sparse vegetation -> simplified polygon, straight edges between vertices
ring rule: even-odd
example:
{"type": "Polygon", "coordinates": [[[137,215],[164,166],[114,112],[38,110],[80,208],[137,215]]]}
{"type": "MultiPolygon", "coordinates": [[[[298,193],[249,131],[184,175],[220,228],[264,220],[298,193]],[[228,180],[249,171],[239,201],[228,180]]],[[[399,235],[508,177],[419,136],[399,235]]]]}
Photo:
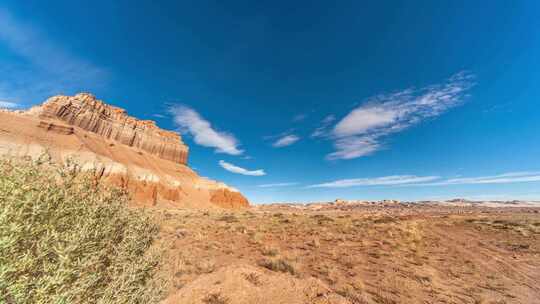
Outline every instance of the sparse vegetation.
{"type": "Polygon", "coordinates": [[[514,232],[527,236],[529,233],[540,234],[540,223],[533,221],[526,220],[522,219],[499,219],[477,218],[469,218],[464,220],[465,223],[477,225],[479,227],[483,227],[514,232]]]}
{"type": "Polygon", "coordinates": [[[333,218],[323,214],[317,214],[310,217],[316,220],[319,225],[322,225],[329,222],[333,222],[335,221],[333,218]]]}
{"type": "Polygon", "coordinates": [[[335,292],[347,299],[353,304],[366,304],[370,303],[366,295],[364,294],[360,291],[356,290],[353,287],[347,286],[338,290],[335,292]]]}
{"type": "Polygon", "coordinates": [[[258,275],[255,273],[248,273],[250,274],[245,274],[244,277],[246,280],[256,286],[260,286],[261,284],[259,275],[258,275]]]}
{"type": "Polygon", "coordinates": [[[259,265],[273,271],[288,273],[292,275],[296,275],[297,274],[296,270],[291,263],[285,260],[285,259],[280,258],[275,260],[269,259],[263,259],[259,261],[259,265]]]}
{"type": "Polygon", "coordinates": [[[203,302],[207,304],[225,304],[229,303],[229,299],[225,297],[218,293],[214,293],[210,294],[203,299],[203,302]]]}
{"type": "Polygon", "coordinates": [[[274,248],[266,247],[262,249],[261,252],[264,256],[275,256],[279,254],[279,250],[278,250],[274,248]]]}
{"type": "Polygon", "coordinates": [[[0,303],[20,304],[35,303],[157,303],[162,295],[163,283],[156,274],[159,267],[159,254],[151,248],[159,228],[142,211],[127,208],[128,196],[120,191],[102,186],[93,179],[93,175],[81,173],[74,164],[57,168],[43,158],[35,162],[12,160],[0,160],[0,303]]]}
{"type": "Polygon", "coordinates": [[[229,223],[234,223],[239,221],[237,217],[234,215],[230,215],[224,215],[222,216],[217,220],[222,221],[229,223]]]}
{"type": "MultiPolygon", "coordinates": [[[[484,296],[488,304],[503,299],[519,303],[520,294],[510,287],[515,280],[510,275],[523,259],[539,265],[534,255],[539,249],[538,234],[532,233],[539,222],[538,213],[516,213],[508,209],[460,214],[461,210],[443,207],[441,217],[437,206],[430,210],[409,208],[382,209],[376,206],[358,211],[336,212],[291,210],[261,206],[253,208],[250,214],[216,211],[210,211],[209,216],[200,216],[194,211],[183,211],[180,215],[166,220],[164,226],[178,227],[179,222],[189,233],[178,239],[173,231],[166,236],[178,248],[187,248],[182,252],[185,265],[177,269],[182,275],[173,279],[179,288],[178,295],[190,294],[190,284],[201,284],[206,276],[212,277],[212,282],[219,280],[221,285],[195,285],[205,289],[205,295],[218,291],[221,297],[227,296],[231,302],[237,300],[225,286],[247,283],[242,288],[256,288],[255,294],[265,293],[273,278],[284,280],[282,273],[291,274],[286,280],[294,280],[296,286],[303,286],[313,277],[327,286],[329,299],[334,296],[346,299],[343,303],[414,303],[428,301],[451,303],[458,294],[466,302],[472,302],[475,297],[484,296]],[[272,271],[246,269],[241,275],[242,281],[232,279],[228,283],[223,269],[255,265],[272,271]],[[485,252],[506,263],[494,265],[484,263],[472,253],[477,251],[485,252]],[[205,260],[213,261],[215,268],[210,275],[201,270],[200,263],[205,260]],[[527,236],[518,231],[528,231],[527,236]],[[434,291],[445,289],[445,293],[434,291]],[[230,221],[235,224],[223,224],[230,221]]],[[[527,284],[535,285],[530,279],[527,284]]]]}

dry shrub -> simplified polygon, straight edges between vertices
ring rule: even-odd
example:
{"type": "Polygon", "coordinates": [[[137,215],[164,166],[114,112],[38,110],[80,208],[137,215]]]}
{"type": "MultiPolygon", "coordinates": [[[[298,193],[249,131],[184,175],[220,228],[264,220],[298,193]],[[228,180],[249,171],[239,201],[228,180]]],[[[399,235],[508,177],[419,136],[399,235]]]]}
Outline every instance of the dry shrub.
{"type": "Polygon", "coordinates": [[[277,256],[279,254],[279,250],[278,249],[269,247],[266,247],[261,250],[262,255],[267,256],[277,256]]]}
{"type": "Polygon", "coordinates": [[[204,303],[207,304],[225,304],[229,303],[229,299],[225,297],[218,293],[214,293],[207,295],[203,300],[204,303]]]}
{"type": "Polygon", "coordinates": [[[217,219],[219,221],[223,221],[227,223],[234,223],[239,221],[237,217],[236,216],[231,214],[226,214],[228,215],[224,215],[217,219]]]}
{"type": "Polygon", "coordinates": [[[142,210],[133,210],[126,206],[128,199],[125,193],[97,184],[92,173],[82,173],[73,165],[57,167],[42,159],[34,162],[5,159],[0,161],[0,303],[157,303],[162,295],[162,282],[156,275],[160,265],[158,252],[151,249],[159,229],[142,210]]]}
{"type": "Polygon", "coordinates": [[[340,295],[350,301],[350,303],[355,304],[369,304],[370,302],[369,297],[362,290],[358,290],[353,287],[350,286],[346,286],[342,288],[337,290],[336,289],[336,293],[340,295]]]}
{"type": "Polygon", "coordinates": [[[260,280],[260,276],[258,274],[254,273],[250,273],[248,274],[244,274],[244,278],[249,282],[256,286],[260,286],[262,284],[260,280]]]}
{"type": "Polygon", "coordinates": [[[288,273],[292,275],[298,274],[296,270],[292,264],[285,260],[280,258],[275,260],[267,259],[260,260],[258,264],[261,266],[273,271],[288,273]]]}

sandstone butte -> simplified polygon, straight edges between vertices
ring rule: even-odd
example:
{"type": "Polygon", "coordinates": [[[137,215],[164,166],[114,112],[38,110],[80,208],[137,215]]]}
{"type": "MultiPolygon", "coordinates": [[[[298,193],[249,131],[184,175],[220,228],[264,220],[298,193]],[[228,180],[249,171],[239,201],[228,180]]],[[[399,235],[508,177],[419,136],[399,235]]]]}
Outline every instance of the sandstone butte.
{"type": "Polygon", "coordinates": [[[99,179],[129,191],[135,205],[143,206],[183,207],[190,208],[208,208],[219,207],[236,209],[250,206],[248,200],[237,190],[222,183],[201,177],[188,166],[189,149],[178,133],[161,129],[153,121],[137,119],[128,115],[125,110],[107,104],[88,93],[81,93],[74,96],[53,96],[42,104],[25,111],[0,111],[0,154],[18,157],[30,157],[35,158],[47,152],[56,162],[64,162],[70,159],[80,164],[84,170],[93,170],[99,179]]]}

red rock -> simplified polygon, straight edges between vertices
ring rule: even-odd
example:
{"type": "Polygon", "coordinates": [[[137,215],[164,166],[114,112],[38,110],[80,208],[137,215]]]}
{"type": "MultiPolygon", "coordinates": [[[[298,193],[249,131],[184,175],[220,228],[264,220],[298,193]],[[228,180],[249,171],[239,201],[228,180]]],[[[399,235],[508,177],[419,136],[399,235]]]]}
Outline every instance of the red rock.
{"type": "Polygon", "coordinates": [[[96,179],[119,187],[129,192],[135,206],[157,206],[196,208],[243,208],[249,206],[249,202],[240,192],[222,183],[201,177],[187,166],[188,147],[184,144],[178,133],[160,129],[154,122],[141,120],[128,116],[124,110],[108,105],[89,94],[79,94],[75,96],[56,96],[49,99],[42,105],[23,112],[0,111],[0,154],[37,157],[46,152],[56,161],[61,162],[71,159],[77,162],[86,170],[94,170],[96,179]]]}
{"type": "Polygon", "coordinates": [[[210,201],[215,204],[225,208],[248,207],[249,203],[247,199],[240,194],[239,192],[231,191],[228,189],[220,189],[218,190],[214,190],[211,195],[210,201]]]}
{"type": "Polygon", "coordinates": [[[60,134],[66,135],[70,135],[74,133],[74,131],[73,127],[52,123],[53,122],[40,121],[38,127],[41,128],[45,129],[48,131],[54,132],[60,134]]]}
{"type": "Polygon", "coordinates": [[[163,130],[156,126],[155,122],[150,120],[139,120],[128,115],[124,109],[108,105],[91,94],[82,93],[74,96],[55,96],[50,98],[41,106],[42,110],[40,117],[46,119],[59,119],[69,124],[97,134],[108,140],[113,140],[132,147],[137,148],[164,159],[169,160],[183,164],[187,164],[188,148],[183,142],[179,134],[175,132],[163,130]]]}

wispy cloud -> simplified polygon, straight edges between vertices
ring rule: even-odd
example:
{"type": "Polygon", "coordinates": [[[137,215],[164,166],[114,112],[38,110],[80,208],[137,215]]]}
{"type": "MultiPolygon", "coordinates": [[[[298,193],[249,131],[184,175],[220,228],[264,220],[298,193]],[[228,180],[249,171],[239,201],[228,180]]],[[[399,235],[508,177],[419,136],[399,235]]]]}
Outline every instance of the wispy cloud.
{"type": "Polygon", "coordinates": [[[61,93],[74,93],[80,91],[87,91],[102,86],[108,78],[108,72],[74,55],[65,48],[55,42],[37,26],[17,18],[8,10],[0,8],[0,47],[4,46],[15,55],[16,60],[0,59],[0,74],[4,75],[0,81],[0,99],[6,100],[10,102],[21,102],[30,103],[48,96],[61,93]]]}
{"type": "Polygon", "coordinates": [[[404,175],[398,175],[370,178],[343,179],[330,182],[306,186],[309,188],[338,188],[360,186],[436,186],[459,185],[492,184],[506,184],[513,183],[540,182],[540,172],[533,172],[513,172],[496,175],[473,177],[447,178],[443,178],[439,176],[426,176],[404,175]]]}
{"type": "Polygon", "coordinates": [[[409,89],[389,94],[380,94],[367,99],[365,103],[351,111],[330,130],[323,125],[314,132],[313,136],[318,137],[323,136],[333,139],[336,151],[328,155],[327,159],[353,159],[371,154],[383,147],[383,138],[390,134],[400,132],[427,119],[438,116],[450,109],[462,103],[467,96],[467,92],[474,84],[474,75],[464,71],[456,74],[443,83],[429,86],[419,89],[409,89]]]}
{"type": "Polygon", "coordinates": [[[328,129],[332,123],[337,119],[334,115],[328,115],[322,120],[321,125],[312,132],[311,137],[314,138],[324,137],[328,132],[328,129]]]}
{"type": "Polygon", "coordinates": [[[297,142],[301,138],[298,136],[293,134],[289,134],[280,138],[272,144],[272,146],[278,148],[282,147],[289,146],[297,142]]]}
{"type": "Polygon", "coordinates": [[[224,161],[220,159],[219,164],[219,165],[226,170],[233,173],[251,176],[262,176],[266,175],[265,171],[261,169],[255,170],[249,170],[224,161]]]}
{"type": "Polygon", "coordinates": [[[238,140],[232,134],[214,129],[209,121],[205,120],[196,110],[184,105],[170,106],[169,111],[173,116],[174,123],[179,127],[182,133],[188,133],[192,135],[196,143],[202,146],[215,148],[215,152],[220,153],[224,153],[232,155],[240,155],[244,151],[238,148],[239,144],[238,140]]]}
{"type": "Polygon", "coordinates": [[[501,184],[514,183],[533,182],[540,181],[540,172],[511,172],[498,175],[486,176],[474,177],[454,178],[445,180],[440,182],[425,184],[426,185],[453,185],[476,184],[501,184]]]}
{"type": "Polygon", "coordinates": [[[295,134],[295,130],[296,129],[292,128],[290,129],[285,131],[281,133],[274,135],[272,135],[264,136],[263,139],[268,141],[272,141],[272,146],[276,148],[279,148],[291,145],[295,143],[301,139],[300,136],[299,136],[295,134]]]}
{"type": "Polygon", "coordinates": [[[15,108],[19,107],[19,104],[11,102],[4,101],[0,101],[0,108],[9,108],[7,109],[15,108]]]}
{"type": "Polygon", "coordinates": [[[280,183],[264,184],[258,185],[258,187],[265,188],[266,188],[285,187],[298,185],[298,183],[296,182],[288,182],[284,183],[280,183]]]}
{"type": "Polygon", "coordinates": [[[421,183],[433,181],[441,178],[437,176],[426,176],[422,177],[411,175],[394,175],[396,176],[391,176],[372,178],[343,179],[330,182],[312,185],[308,186],[308,188],[339,188],[359,186],[370,186],[393,185],[399,185],[421,183]]]}
{"type": "Polygon", "coordinates": [[[306,119],[307,118],[307,114],[302,113],[302,114],[295,115],[292,120],[294,122],[300,122],[306,119]]]}

